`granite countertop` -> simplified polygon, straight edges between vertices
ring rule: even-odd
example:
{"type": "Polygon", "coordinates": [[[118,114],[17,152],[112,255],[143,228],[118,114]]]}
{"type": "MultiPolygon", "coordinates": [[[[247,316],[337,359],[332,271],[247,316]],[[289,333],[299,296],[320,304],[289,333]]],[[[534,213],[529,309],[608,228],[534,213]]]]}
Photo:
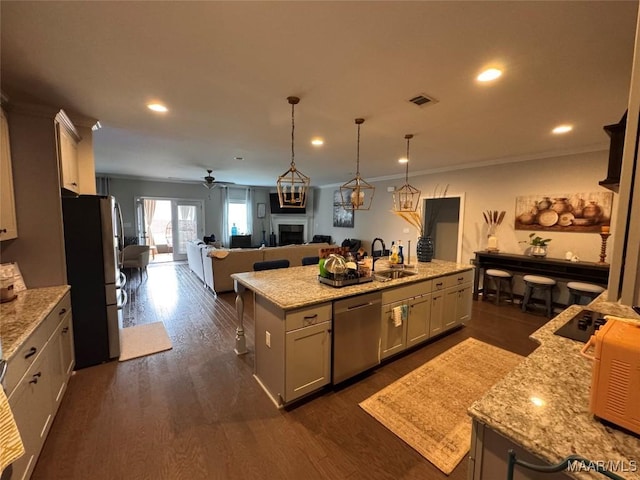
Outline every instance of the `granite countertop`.
{"type": "Polygon", "coordinates": [[[12,356],[28,338],[70,289],[68,285],[57,286],[23,290],[17,293],[17,298],[10,302],[0,304],[0,333],[3,359],[9,360],[12,356]]]}
{"type": "MultiPolygon", "coordinates": [[[[375,280],[365,283],[337,288],[320,283],[317,278],[319,268],[315,265],[254,272],[235,273],[230,276],[244,286],[267,299],[284,310],[289,310],[351,296],[372,292],[473,269],[471,265],[438,260],[426,263],[415,263],[409,270],[416,271],[415,275],[383,282],[375,280]]],[[[384,260],[378,260],[375,264],[375,271],[388,270],[389,264],[384,260]]]]}
{"type": "MultiPolygon", "coordinates": [[[[606,301],[606,292],[586,307],[574,305],[568,308],[535,332],[529,337],[542,344],[507,376],[491,388],[487,394],[470,407],[468,414],[549,463],[555,463],[572,454],[576,454],[593,461],[624,461],[627,469],[632,461],[640,465],[640,438],[604,424],[594,418],[589,412],[589,396],[592,368],[592,363],[579,354],[583,343],[555,335],[555,331],[584,308],[599,312],[636,320],[640,323],[640,317],[631,308],[606,301]],[[545,403],[538,407],[530,400],[535,397],[545,403]]],[[[640,470],[633,472],[618,472],[627,480],[640,479],[640,470]]],[[[601,474],[589,473],[571,474],[577,478],[602,478],[601,474]]]]}

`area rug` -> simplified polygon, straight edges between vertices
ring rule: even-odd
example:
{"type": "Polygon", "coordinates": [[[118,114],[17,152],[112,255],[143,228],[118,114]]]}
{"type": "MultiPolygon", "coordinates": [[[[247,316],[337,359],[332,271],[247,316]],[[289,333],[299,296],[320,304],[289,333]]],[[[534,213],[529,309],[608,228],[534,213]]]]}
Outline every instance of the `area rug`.
{"type": "Polygon", "coordinates": [[[470,337],[360,403],[363,409],[446,474],[450,474],[470,449],[471,429],[471,419],[467,414],[468,408],[521,361],[523,357],[474,339],[470,337]]]}
{"type": "Polygon", "coordinates": [[[162,321],[148,324],[143,324],[131,327],[124,328],[120,330],[120,355],[119,360],[124,361],[152,354],[171,349],[172,345],[162,321]]]}

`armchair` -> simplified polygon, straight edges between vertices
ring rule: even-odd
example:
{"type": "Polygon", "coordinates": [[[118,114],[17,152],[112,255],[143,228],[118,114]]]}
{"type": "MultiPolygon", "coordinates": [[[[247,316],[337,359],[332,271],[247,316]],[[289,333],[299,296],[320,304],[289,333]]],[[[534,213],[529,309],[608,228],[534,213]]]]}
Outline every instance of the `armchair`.
{"type": "Polygon", "coordinates": [[[142,281],[142,271],[148,274],[147,269],[150,259],[150,246],[146,245],[127,245],[122,251],[122,269],[137,269],[140,274],[140,278],[142,281]]]}

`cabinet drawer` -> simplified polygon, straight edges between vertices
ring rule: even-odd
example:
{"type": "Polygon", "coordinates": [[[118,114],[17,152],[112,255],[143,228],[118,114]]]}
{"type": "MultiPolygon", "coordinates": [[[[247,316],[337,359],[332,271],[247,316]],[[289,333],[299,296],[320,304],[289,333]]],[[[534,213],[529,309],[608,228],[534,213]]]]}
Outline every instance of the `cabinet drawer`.
{"type": "Polygon", "coordinates": [[[71,311],[71,303],[70,296],[68,293],[45,318],[24,343],[15,353],[11,358],[7,366],[7,371],[5,379],[5,387],[7,394],[11,394],[13,390],[27,370],[39,356],[45,345],[60,323],[71,311]]]}
{"type": "Polygon", "coordinates": [[[468,271],[460,272],[444,277],[445,284],[445,288],[453,287],[456,286],[471,282],[473,281],[473,269],[468,271]]]}
{"type": "Polygon", "coordinates": [[[382,295],[382,305],[398,302],[429,293],[431,292],[431,288],[432,280],[424,281],[410,284],[392,289],[383,290],[382,295]]]}
{"type": "Polygon", "coordinates": [[[286,326],[285,330],[289,331],[323,322],[330,321],[332,317],[332,303],[327,303],[286,313],[286,326]]]}

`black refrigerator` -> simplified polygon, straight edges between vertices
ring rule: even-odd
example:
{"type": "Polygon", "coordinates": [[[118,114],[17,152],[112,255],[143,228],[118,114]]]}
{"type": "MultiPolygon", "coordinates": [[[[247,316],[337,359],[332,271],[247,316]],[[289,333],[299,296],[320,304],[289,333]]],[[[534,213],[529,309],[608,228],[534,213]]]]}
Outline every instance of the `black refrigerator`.
{"type": "Polygon", "coordinates": [[[124,287],[126,280],[119,267],[123,237],[122,232],[122,221],[119,206],[114,197],[108,196],[83,195],[76,197],[62,197],[67,277],[67,281],[71,288],[72,315],[73,321],[76,368],[82,368],[102,363],[119,357],[120,353],[119,331],[122,326],[122,311],[127,299],[124,287]]]}

